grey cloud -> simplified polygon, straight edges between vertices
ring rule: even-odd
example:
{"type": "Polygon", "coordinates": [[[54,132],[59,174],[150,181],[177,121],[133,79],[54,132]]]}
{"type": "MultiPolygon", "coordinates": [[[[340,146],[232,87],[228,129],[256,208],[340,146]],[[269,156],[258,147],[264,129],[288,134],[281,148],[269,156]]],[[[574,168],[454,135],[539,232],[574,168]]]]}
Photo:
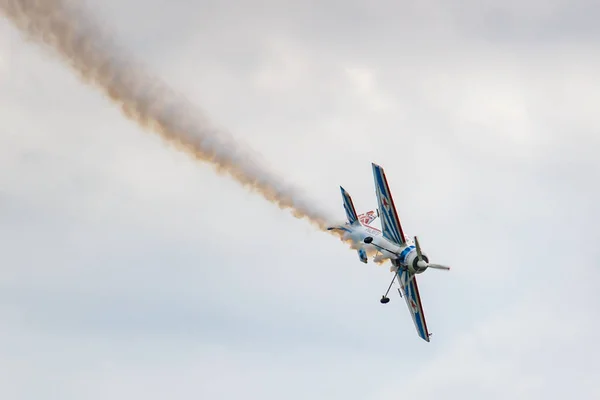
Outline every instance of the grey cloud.
{"type": "Polygon", "coordinates": [[[581,42],[592,43],[598,38],[600,33],[594,20],[594,16],[600,12],[600,8],[596,2],[584,0],[572,2],[558,0],[548,2],[530,1],[526,3],[509,1],[500,3],[484,2],[465,2],[453,12],[458,26],[467,34],[489,42],[503,44],[542,46],[554,43],[581,42]]]}
{"type": "MultiPolygon", "coordinates": [[[[239,387],[222,382],[250,382],[241,394],[290,397],[288,386],[301,387],[296,396],[366,398],[396,398],[398,392],[433,398],[527,397],[544,399],[571,389],[581,397],[594,397],[597,346],[590,336],[597,326],[595,280],[598,163],[596,159],[598,120],[596,113],[600,58],[591,43],[597,33],[577,13],[593,15],[593,4],[586,9],[560,1],[543,11],[541,2],[440,6],[439,2],[411,4],[385,3],[377,9],[363,2],[278,3],[154,1],[144,6],[139,22],[131,23],[137,1],[93,3],[123,42],[230,131],[253,146],[269,165],[343,219],[337,185],[347,187],[360,210],[375,207],[370,161],[384,165],[406,231],[419,235],[429,254],[454,268],[449,274],[429,272],[418,278],[426,315],[435,338],[427,346],[418,341],[401,298],[382,308],[377,301],[389,278],[387,267],[362,266],[353,252],[197,164],[130,125],[90,89],[79,84],[65,69],[11,36],[8,54],[10,79],[3,79],[1,146],[3,204],[1,237],[11,246],[3,251],[2,273],[4,320],[13,349],[25,349],[33,341],[38,351],[26,353],[31,363],[54,367],[52,376],[64,379],[60,390],[93,396],[110,386],[114,395],[170,393],[240,396],[239,387]]],[[[25,367],[7,346],[1,352],[16,367],[9,377],[26,382],[41,377],[45,369],[25,367]]],[[[6,397],[40,398],[24,384],[3,385],[6,397]]]]}

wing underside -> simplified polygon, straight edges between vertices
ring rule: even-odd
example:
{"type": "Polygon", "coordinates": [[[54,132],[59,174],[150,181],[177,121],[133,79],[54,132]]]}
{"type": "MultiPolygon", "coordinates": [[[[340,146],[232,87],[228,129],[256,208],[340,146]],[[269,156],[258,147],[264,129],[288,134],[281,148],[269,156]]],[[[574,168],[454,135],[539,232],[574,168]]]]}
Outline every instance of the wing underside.
{"type": "Polygon", "coordinates": [[[382,233],[385,238],[400,246],[404,245],[406,241],[401,225],[387,181],[384,170],[380,166],[373,163],[372,166],[378,204],[382,228],[382,233]]]}
{"type": "Polygon", "coordinates": [[[429,335],[417,284],[416,277],[406,270],[401,270],[396,274],[403,293],[404,298],[418,334],[422,339],[428,342],[430,341],[429,335]]]}

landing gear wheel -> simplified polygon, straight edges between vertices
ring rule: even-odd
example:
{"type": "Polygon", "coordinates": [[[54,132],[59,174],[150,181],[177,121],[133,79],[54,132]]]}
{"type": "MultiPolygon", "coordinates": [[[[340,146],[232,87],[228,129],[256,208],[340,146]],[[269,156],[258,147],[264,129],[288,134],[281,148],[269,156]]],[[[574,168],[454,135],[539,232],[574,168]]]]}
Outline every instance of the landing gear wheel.
{"type": "Polygon", "coordinates": [[[388,297],[384,296],[382,296],[381,300],[380,298],[380,303],[385,304],[389,302],[391,300],[388,297]]]}

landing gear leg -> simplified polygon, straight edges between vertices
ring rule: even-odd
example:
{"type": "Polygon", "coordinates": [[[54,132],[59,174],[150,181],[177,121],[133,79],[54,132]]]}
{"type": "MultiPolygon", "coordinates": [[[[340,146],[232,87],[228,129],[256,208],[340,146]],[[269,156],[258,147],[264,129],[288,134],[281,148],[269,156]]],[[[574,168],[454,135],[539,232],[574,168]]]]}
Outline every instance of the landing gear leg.
{"type": "Polygon", "coordinates": [[[396,273],[394,273],[392,280],[386,292],[382,297],[380,300],[380,303],[385,304],[387,304],[390,300],[387,296],[394,282],[396,275],[396,273]]]}

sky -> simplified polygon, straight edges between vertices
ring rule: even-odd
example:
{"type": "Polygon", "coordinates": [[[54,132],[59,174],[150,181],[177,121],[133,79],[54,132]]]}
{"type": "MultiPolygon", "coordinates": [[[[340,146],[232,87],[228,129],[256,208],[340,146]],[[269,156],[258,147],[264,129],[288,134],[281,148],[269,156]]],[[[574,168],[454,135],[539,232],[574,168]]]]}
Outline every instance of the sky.
{"type": "Polygon", "coordinates": [[[378,301],[391,280],[389,265],[363,264],[347,246],[189,157],[123,117],[115,105],[78,79],[53,53],[25,40],[5,18],[0,25],[0,397],[14,399],[255,398],[388,400],[399,396],[426,399],[515,399],[597,398],[600,348],[595,339],[599,325],[598,260],[600,118],[595,107],[600,103],[599,5],[593,1],[464,2],[451,5],[441,1],[291,1],[87,0],[87,7],[128,52],[194,103],[280,177],[294,185],[337,220],[345,218],[338,186],[346,187],[360,213],[376,207],[371,161],[384,167],[405,232],[417,236],[431,261],[452,266],[451,272],[431,270],[417,277],[432,342],[419,339],[405,304],[394,292],[385,307],[378,301]]]}

